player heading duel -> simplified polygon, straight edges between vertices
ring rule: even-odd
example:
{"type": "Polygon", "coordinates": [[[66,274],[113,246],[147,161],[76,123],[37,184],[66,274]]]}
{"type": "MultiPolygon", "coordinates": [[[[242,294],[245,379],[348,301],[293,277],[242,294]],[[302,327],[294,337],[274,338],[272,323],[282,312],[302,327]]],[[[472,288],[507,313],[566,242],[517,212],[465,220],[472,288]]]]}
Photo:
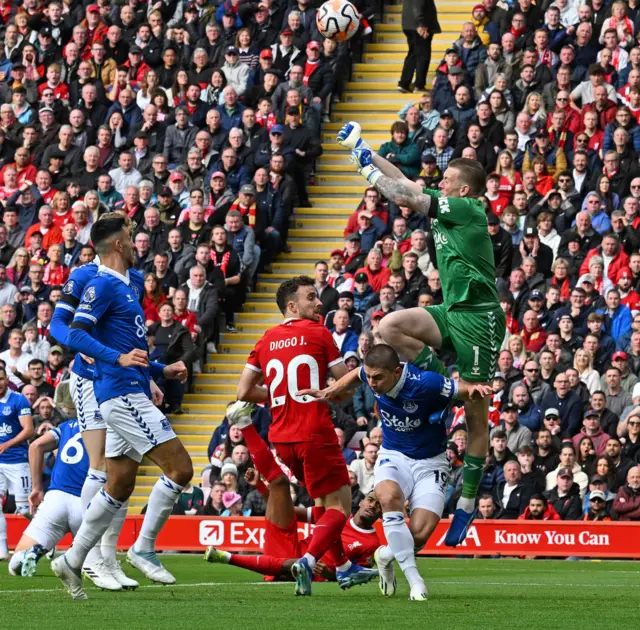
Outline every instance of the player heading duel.
{"type": "MultiPolygon", "coordinates": [[[[464,158],[452,160],[444,174],[439,191],[422,188],[419,184],[406,178],[398,168],[375,153],[362,137],[359,123],[349,121],[338,134],[337,141],[352,151],[351,158],[361,175],[386,197],[395,203],[430,217],[444,300],[441,305],[414,308],[390,314],[381,321],[380,334],[385,341],[417,366],[432,371],[439,371],[443,368],[430,349],[455,350],[461,379],[471,383],[487,383],[495,371],[499,348],[504,336],[506,321],[499,304],[495,282],[495,265],[484,206],[477,198],[485,188],[486,174],[478,162],[464,158]]],[[[464,541],[468,528],[476,514],[475,501],[487,453],[488,413],[489,397],[465,402],[465,416],[469,431],[468,445],[464,461],[462,494],[444,543],[454,547],[464,541]]]]}

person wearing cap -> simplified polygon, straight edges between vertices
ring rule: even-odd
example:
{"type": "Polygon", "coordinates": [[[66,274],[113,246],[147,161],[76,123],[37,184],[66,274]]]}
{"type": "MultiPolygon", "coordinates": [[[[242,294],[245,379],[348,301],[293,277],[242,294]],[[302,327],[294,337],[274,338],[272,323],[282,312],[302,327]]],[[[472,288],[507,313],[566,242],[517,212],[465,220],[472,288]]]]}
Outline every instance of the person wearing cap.
{"type": "Polygon", "coordinates": [[[361,238],[358,232],[353,233],[345,237],[344,246],[344,252],[345,258],[343,267],[345,272],[354,275],[357,270],[362,267],[366,260],[366,253],[361,250],[361,238]]]}
{"type": "Polygon", "coordinates": [[[491,213],[487,216],[488,230],[491,237],[496,268],[496,278],[508,278],[511,272],[512,266],[512,251],[513,249],[511,235],[506,232],[500,225],[500,219],[495,214],[491,213]]]}
{"type": "Polygon", "coordinates": [[[242,96],[246,90],[250,74],[250,70],[248,65],[240,61],[238,49],[234,46],[228,46],[224,51],[224,57],[225,61],[221,68],[227,80],[227,84],[235,89],[238,97],[242,96]]]}
{"type": "Polygon", "coordinates": [[[606,446],[610,436],[604,432],[601,426],[600,413],[593,409],[588,409],[585,413],[583,419],[583,425],[579,432],[572,439],[572,443],[576,452],[583,437],[589,437],[593,444],[596,456],[604,455],[606,451],[606,446]]]}
{"type": "Polygon", "coordinates": [[[457,90],[464,82],[464,72],[461,67],[457,65],[449,68],[446,78],[446,82],[443,82],[436,92],[433,99],[433,108],[440,112],[441,122],[445,111],[448,111],[447,116],[451,115],[452,110],[456,107],[456,102],[455,95],[457,90]]]}
{"type": "Polygon", "coordinates": [[[374,217],[378,217],[386,227],[389,220],[389,214],[384,204],[381,203],[380,194],[375,188],[370,187],[364,190],[363,198],[354,212],[350,215],[344,230],[344,236],[345,240],[351,234],[357,233],[359,229],[359,214],[361,210],[365,210],[374,217]]]}
{"type": "Polygon", "coordinates": [[[337,309],[334,309],[328,312],[325,318],[325,325],[328,329],[333,327],[333,318],[338,309],[344,310],[349,316],[349,322],[348,327],[358,335],[362,334],[363,324],[363,316],[354,310],[355,298],[353,291],[347,290],[340,290],[338,300],[337,309]]]}
{"type": "Polygon", "coordinates": [[[287,26],[279,33],[279,43],[275,43],[270,47],[273,57],[273,68],[278,71],[284,76],[287,74],[294,64],[302,64],[304,57],[304,53],[299,49],[294,46],[294,35],[292,30],[287,26]]]}
{"type": "Polygon", "coordinates": [[[606,501],[605,494],[599,490],[590,492],[588,500],[588,509],[583,518],[584,521],[611,521],[611,505],[606,501]]]}
{"type": "Polygon", "coordinates": [[[313,94],[313,98],[312,103],[323,109],[326,100],[333,90],[334,82],[334,75],[330,62],[321,56],[321,47],[319,42],[311,38],[306,47],[306,61],[304,67],[303,81],[311,90],[313,94]]]}
{"type": "Polygon", "coordinates": [[[576,458],[576,452],[571,443],[564,441],[560,453],[560,462],[557,469],[547,474],[546,479],[546,486],[547,490],[552,490],[559,482],[560,471],[567,470],[572,473],[573,480],[579,487],[580,497],[584,497],[588,487],[588,476],[583,472],[581,467],[576,458]]]}
{"type": "Polygon", "coordinates": [[[554,471],[555,476],[553,486],[547,490],[544,494],[550,504],[560,516],[561,520],[580,520],[582,516],[582,503],[579,484],[574,481],[574,475],[571,467],[561,467],[556,471],[554,471]]]}
{"type": "Polygon", "coordinates": [[[256,168],[267,168],[273,155],[283,155],[285,162],[285,169],[288,171],[293,168],[292,164],[297,155],[291,147],[285,144],[284,127],[278,123],[270,127],[268,138],[257,150],[254,155],[254,164],[256,168]]]}
{"type": "Polygon", "coordinates": [[[631,311],[633,315],[640,313],[640,294],[633,289],[633,273],[629,267],[623,267],[617,272],[616,279],[616,287],[620,293],[621,303],[628,307],[631,311]]]}
{"type": "MultiPolygon", "coordinates": [[[[492,439],[495,433],[500,430],[505,432],[506,441],[506,446],[511,453],[515,453],[520,447],[526,445],[531,446],[533,441],[532,434],[532,430],[519,422],[520,406],[514,402],[506,402],[501,409],[501,418],[500,425],[491,431],[490,436],[492,439]]],[[[525,409],[524,410],[526,414],[529,410],[529,401],[527,396],[525,409]]],[[[539,408],[531,406],[539,415],[539,408]]],[[[521,403],[519,397],[517,402],[521,403]]]]}
{"type": "MultiPolygon", "coordinates": [[[[632,393],[635,389],[635,387],[638,382],[638,376],[630,371],[629,356],[625,351],[616,351],[611,356],[611,366],[617,368],[620,372],[622,389],[627,392],[632,393]]],[[[604,390],[606,379],[605,381],[604,374],[601,380],[602,389],[604,390]]]]}
{"type": "Polygon", "coordinates": [[[355,312],[364,317],[377,297],[377,295],[370,284],[368,275],[364,272],[360,271],[356,271],[354,275],[354,285],[353,289],[354,299],[354,308],[355,312]]]}

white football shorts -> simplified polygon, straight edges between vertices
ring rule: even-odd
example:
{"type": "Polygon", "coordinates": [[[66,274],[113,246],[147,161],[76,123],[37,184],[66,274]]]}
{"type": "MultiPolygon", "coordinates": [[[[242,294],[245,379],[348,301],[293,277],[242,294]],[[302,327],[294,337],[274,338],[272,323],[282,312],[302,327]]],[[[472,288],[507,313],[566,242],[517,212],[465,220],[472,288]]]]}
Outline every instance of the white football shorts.
{"type": "Polygon", "coordinates": [[[79,376],[72,372],[70,378],[70,392],[76,409],[79,426],[81,433],[86,431],[97,430],[106,430],[106,425],[99,408],[94,392],[93,381],[79,376]]]}
{"type": "Polygon", "coordinates": [[[0,497],[3,497],[7,492],[14,496],[16,503],[22,503],[27,502],[31,491],[31,474],[28,461],[21,463],[0,463],[0,497]]]}
{"type": "Polygon", "coordinates": [[[59,490],[50,490],[46,494],[34,517],[24,532],[25,535],[31,538],[48,550],[53,549],[68,531],[75,535],[82,521],[82,507],[81,498],[59,490]]]}
{"type": "Polygon", "coordinates": [[[100,405],[100,410],[107,424],[105,456],[110,457],[126,456],[135,461],[141,462],[144,455],[155,447],[176,437],[175,433],[166,417],[152,402],[144,393],[134,393],[116,397],[105,402],[100,405]]]}
{"type": "Polygon", "coordinates": [[[445,490],[451,470],[449,462],[445,453],[429,459],[415,460],[397,451],[380,448],[374,470],[374,479],[376,485],[383,481],[394,481],[401,487],[405,500],[409,500],[410,510],[418,508],[426,509],[442,517],[445,501],[445,490]]]}

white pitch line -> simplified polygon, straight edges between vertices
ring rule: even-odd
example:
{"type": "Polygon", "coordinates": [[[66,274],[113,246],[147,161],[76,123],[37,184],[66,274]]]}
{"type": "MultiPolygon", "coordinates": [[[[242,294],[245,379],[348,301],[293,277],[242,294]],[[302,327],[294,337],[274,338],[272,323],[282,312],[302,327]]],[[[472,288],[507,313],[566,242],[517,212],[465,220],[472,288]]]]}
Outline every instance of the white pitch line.
{"type": "MultiPolygon", "coordinates": [[[[290,587],[293,582],[258,581],[260,582],[214,582],[180,583],[172,585],[153,584],[140,586],[139,589],[147,589],[162,588],[166,589],[221,586],[234,586],[240,584],[246,586],[281,586],[290,587]]],[[[610,584],[568,583],[564,582],[558,583],[503,582],[488,582],[482,581],[482,585],[516,587],[563,587],[561,586],[596,588],[619,588],[621,584],[610,584]]],[[[65,592],[61,587],[53,589],[12,589],[0,590],[0,594],[65,592]]],[[[465,581],[431,580],[427,578],[426,582],[429,586],[434,584],[443,585],[468,585],[477,586],[478,581],[465,581]]],[[[640,588],[640,584],[626,584],[625,587],[640,588]]],[[[91,588],[88,593],[98,590],[91,588]]]]}

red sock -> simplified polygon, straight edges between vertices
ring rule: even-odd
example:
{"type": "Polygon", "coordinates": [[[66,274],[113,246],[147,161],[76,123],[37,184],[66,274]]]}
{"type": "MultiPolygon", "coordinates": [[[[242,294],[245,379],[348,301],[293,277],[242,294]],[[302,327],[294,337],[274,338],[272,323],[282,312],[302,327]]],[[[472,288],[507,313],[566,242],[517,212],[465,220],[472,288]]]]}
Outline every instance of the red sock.
{"type": "Polygon", "coordinates": [[[311,523],[318,523],[323,514],[325,513],[326,509],[324,506],[313,506],[311,509],[311,523]]]}
{"type": "Polygon", "coordinates": [[[331,548],[338,564],[343,564],[347,559],[342,546],[341,533],[346,522],[346,516],[338,510],[334,509],[327,509],[318,521],[314,530],[307,552],[318,560],[331,548]]]}
{"type": "Polygon", "coordinates": [[[275,576],[280,575],[285,558],[277,558],[272,556],[262,555],[246,555],[232,554],[228,564],[250,570],[264,575],[275,576]]]}
{"type": "Polygon", "coordinates": [[[267,445],[260,436],[253,424],[241,429],[242,433],[254,464],[259,473],[269,482],[284,474],[267,445]]]}

